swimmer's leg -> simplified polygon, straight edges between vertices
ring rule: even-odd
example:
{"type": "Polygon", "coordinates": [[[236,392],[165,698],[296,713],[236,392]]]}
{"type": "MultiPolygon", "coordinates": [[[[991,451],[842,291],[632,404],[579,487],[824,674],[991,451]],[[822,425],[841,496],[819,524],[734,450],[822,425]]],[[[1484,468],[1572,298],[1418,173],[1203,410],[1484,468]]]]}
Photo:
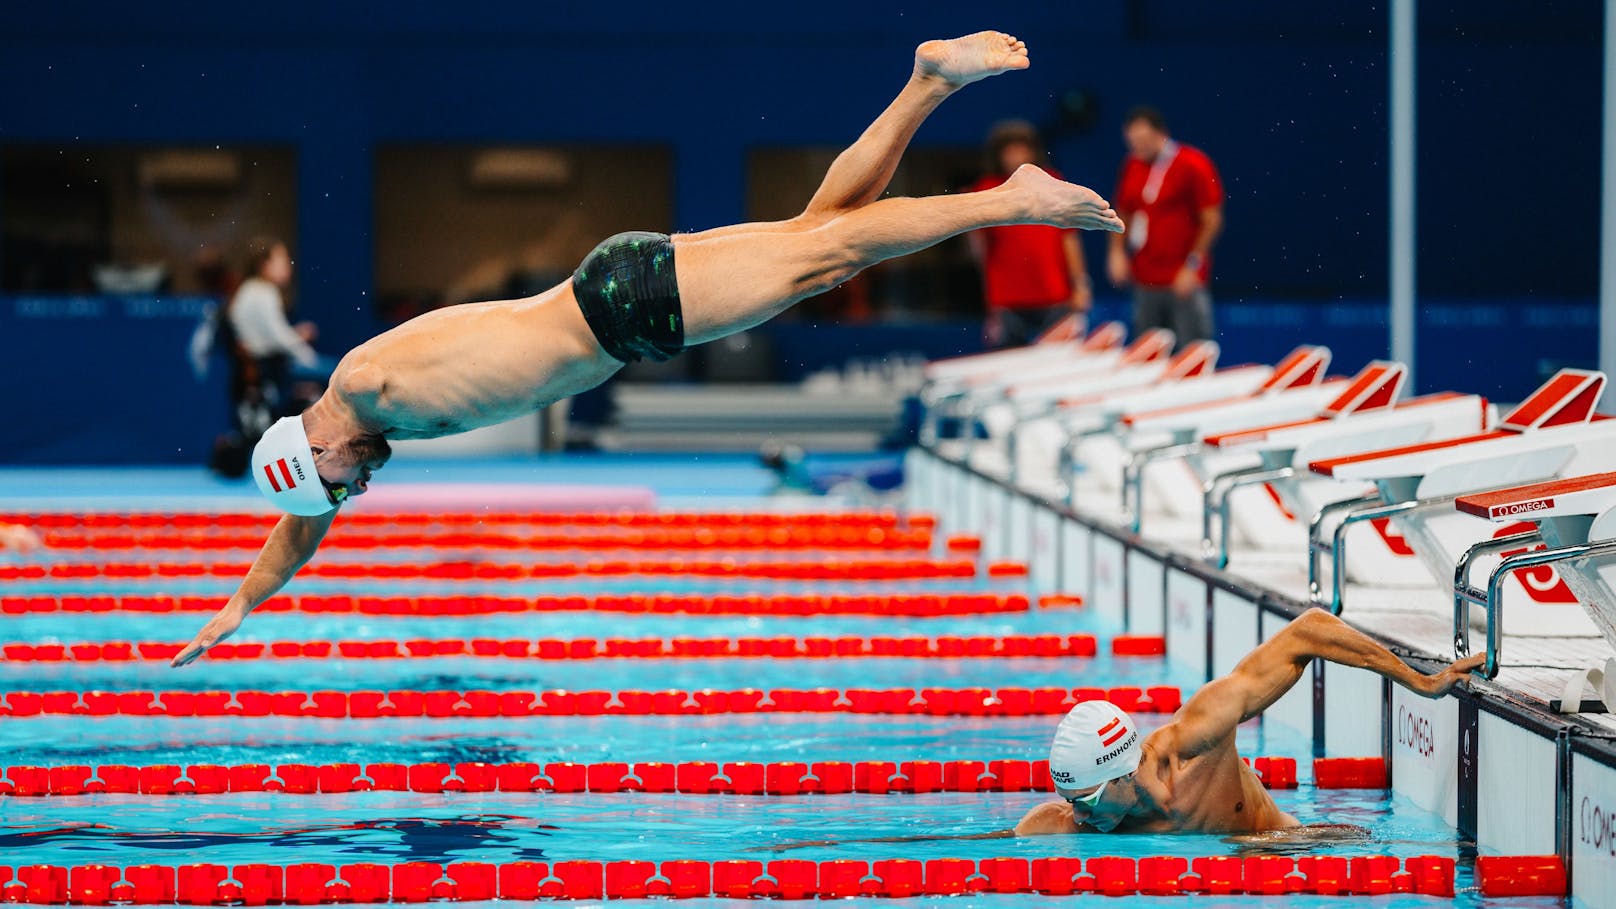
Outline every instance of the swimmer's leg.
{"type": "Polygon", "coordinates": [[[917,48],[913,74],[901,92],[853,144],[836,158],[803,213],[791,221],[727,226],[692,235],[696,239],[712,239],[742,232],[785,231],[797,229],[802,220],[821,221],[875,201],[888,186],[902,155],[919,126],[946,98],[967,84],[1008,71],[1028,67],[1028,56],[1025,44],[1001,32],[987,31],[955,39],[927,41],[917,48]]]}
{"type": "Polygon", "coordinates": [[[967,84],[1011,70],[1026,68],[1029,64],[1027,46],[1012,36],[991,30],[951,40],[926,42],[917,48],[913,75],[897,97],[851,146],[838,155],[806,209],[804,214],[833,213],[861,207],[875,201],[888,186],[901,157],[919,126],[947,97],[967,84]]]}
{"type": "Polygon", "coordinates": [[[971,229],[1014,223],[1038,223],[1071,228],[1121,230],[1121,222],[1105,200],[1091,190],[1061,181],[1030,165],[1020,169],[1005,184],[989,191],[922,198],[887,198],[841,214],[819,224],[803,223],[792,230],[780,230],[778,225],[743,226],[721,235],[689,235],[673,237],[678,290],[682,304],[685,344],[701,343],[758,325],[798,301],[836,286],[875,263],[919,250],[971,229]]]}

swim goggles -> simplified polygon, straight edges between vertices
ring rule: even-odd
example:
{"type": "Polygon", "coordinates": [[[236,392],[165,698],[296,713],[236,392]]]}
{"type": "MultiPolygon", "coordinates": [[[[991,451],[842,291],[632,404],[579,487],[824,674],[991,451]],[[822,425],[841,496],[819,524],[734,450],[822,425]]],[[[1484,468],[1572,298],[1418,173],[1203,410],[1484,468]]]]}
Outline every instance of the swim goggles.
{"type": "Polygon", "coordinates": [[[348,496],[349,492],[347,484],[338,484],[327,481],[321,476],[320,482],[326,491],[329,499],[334,504],[341,504],[348,496]]]}
{"type": "Polygon", "coordinates": [[[1067,798],[1066,801],[1073,806],[1082,806],[1092,810],[1098,804],[1110,782],[1110,780],[1101,783],[1098,788],[1088,795],[1077,797],[1067,798]]]}

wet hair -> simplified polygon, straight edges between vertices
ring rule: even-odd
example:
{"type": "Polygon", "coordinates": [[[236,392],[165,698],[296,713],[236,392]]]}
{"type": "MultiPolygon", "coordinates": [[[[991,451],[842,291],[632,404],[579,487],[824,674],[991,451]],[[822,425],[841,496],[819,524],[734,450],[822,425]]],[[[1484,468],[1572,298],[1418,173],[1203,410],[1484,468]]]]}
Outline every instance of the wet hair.
{"type": "Polygon", "coordinates": [[[1141,121],[1146,123],[1159,133],[1169,134],[1167,123],[1164,116],[1159,109],[1148,105],[1138,105],[1128,111],[1123,120],[1123,126],[1126,128],[1136,122],[1141,121]]]}
{"type": "Polygon", "coordinates": [[[1014,144],[1024,144],[1029,146],[1033,153],[1033,163],[1043,166],[1047,163],[1047,155],[1039,132],[1033,124],[1024,120],[1005,120],[995,124],[990,132],[985,145],[986,161],[986,170],[995,173],[1002,173],[1001,155],[1005,147],[1014,144]]]}
{"type": "Polygon", "coordinates": [[[252,238],[247,245],[247,255],[245,263],[244,274],[246,278],[259,278],[266,262],[272,257],[274,250],[278,247],[285,248],[285,243],[276,237],[262,235],[252,238]]]}
{"type": "Polygon", "coordinates": [[[385,437],[379,433],[371,433],[357,436],[343,445],[344,459],[356,464],[365,464],[378,459],[384,462],[391,457],[391,448],[385,437]]]}

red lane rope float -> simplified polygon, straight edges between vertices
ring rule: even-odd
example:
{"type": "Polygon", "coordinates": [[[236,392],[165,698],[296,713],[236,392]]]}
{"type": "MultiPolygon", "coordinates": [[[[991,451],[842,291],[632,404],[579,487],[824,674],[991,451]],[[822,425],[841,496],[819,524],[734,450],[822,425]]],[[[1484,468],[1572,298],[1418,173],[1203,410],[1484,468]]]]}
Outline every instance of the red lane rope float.
{"type": "MultiPolygon", "coordinates": [[[[243,660],[312,658],[387,659],[435,657],[481,657],[559,660],[689,657],[694,658],[848,658],[865,657],[918,658],[1095,657],[1098,645],[1093,635],[1046,635],[903,637],[802,637],[545,639],[455,639],[282,641],[269,643],[220,643],[207,652],[207,659],[243,660]]],[[[172,642],[111,641],[64,644],[7,643],[0,646],[0,662],[31,663],[54,662],[115,662],[168,660],[183,648],[172,642]]]]}
{"type": "Polygon", "coordinates": [[[1482,856],[1476,860],[1476,877],[1479,888],[1484,896],[1566,896],[1568,887],[1567,870],[1563,861],[1556,855],[1541,856],[1482,856]]]}
{"type": "MultiPolygon", "coordinates": [[[[493,526],[497,525],[715,528],[904,528],[929,531],[937,526],[935,516],[921,513],[902,516],[888,512],[805,513],[737,512],[660,513],[654,512],[450,512],[446,513],[360,513],[344,515],[341,522],[347,527],[493,526]]],[[[201,530],[251,527],[267,530],[276,524],[280,516],[270,513],[49,513],[0,513],[0,521],[23,524],[42,529],[74,529],[187,528],[201,530]]]]}
{"type": "MultiPolygon", "coordinates": [[[[490,550],[578,550],[596,552],[615,550],[815,550],[926,551],[932,546],[931,530],[912,531],[880,527],[858,528],[681,528],[579,533],[520,534],[484,532],[414,532],[364,533],[345,528],[329,535],[321,542],[324,549],[447,548],[490,550]]],[[[57,550],[192,550],[259,549],[264,543],[264,533],[240,533],[156,531],[100,531],[85,533],[46,531],[45,545],[57,550]]]]}
{"type": "MultiPolygon", "coordinates": [[[[220,794],[229,792],[344,793],[356,791],[621,793],[625,792],[791,796],[812,794],[1053,791],[1047,761],[1003,760],[812,762],[546,763],[392,763],[309,765],[187,765],[11,766],[0,777],[0,795],[31,797],[109,793],[155,795],[220,794]]],[[[1252,763],[1268,788],[1296,788],[1295,759],[1258,757],[1252,763]]]]}
{"type": "Polygon", "coordinates": [[[1385,789],[1389,787],[1389,776],[1386,762],[1381,756],[1368,757],[1319,758],[1313,761],[1314,784],[1320,789],[1385,789]]]}
{"type": "Polygon", "coordinates": [[[316,718],[597,716],[601,715],[687,715],[773,712],[975,716],[1062,715],[1079,701],[1106,700],[1130,712],[1173,714],[1181,705],[1181,690],[1174,686],[1101,688],[903,689],[796,689],[717,691],[463,691],[165,691],[7,692],[0,708],[0,716],[76,715],[306,717],[316,718]]]}
{"type": "MultiPolygon", "coordinates": [[[[1401,893],[1453,897],[1456,862],[1452,857],[1425,855],[1400,859],[1394,856],[1253,856],[1036,858],[1014,857],[811,861],[800,859],[748,860],[588,861],[485,863],[481,862],[376,864],[210,864],[114,866],[0,865],[0,900],[50,905],[122,903],[208,905],[298,904],[561,899],[595,900],[656,897],[821,898],[941,896],[980,893],[1163,895],[1195,893],[1269,895],[1294,894],[1365,896],[1401,893]]],[[[1491,865],[1498,868],[1514,857],[1498,857],[1491,865]]]]}
{"type": "MultiPolygon", "coordinates": [[[[316,563],[301,570],[304,577],[362,579],[511,580],[584,576],[686,576],[796,580],[876,581],[917,579],[972,578],[978,573],[976,563],[966,560],[868,559],[783,561],[692,560],[598,560],[535,564],[450,561],[426,563],[316,563]]],[[[103,578],[128,579],[187,577],[240,577],[250,565],[245,561],[201,564],[101,562],[18,565],[0,565],[0,580],[103,578]]],[[[1024,576],[1025,567],[1002,562],[1002,567],[991,567],[991,577],[1024,576]]]]}
{"type": "MultiPolygon", "coordinates": [[[[1029,612],[1031,604],[1025,595],[978,593],[970,594],[816,594],[770,595],[611,594],[525,597],[495,596],[276,596],[266,601],[256,611],[411,616],[457,616],[531,612],[590,611],[644,614],[737,615],[867,615],[927,617],[1029,612]]],[[[0,614],[67,612],[81,613],[132,612],[216,612],[226,604],[225,596],[0,596],[0,614]]]]}

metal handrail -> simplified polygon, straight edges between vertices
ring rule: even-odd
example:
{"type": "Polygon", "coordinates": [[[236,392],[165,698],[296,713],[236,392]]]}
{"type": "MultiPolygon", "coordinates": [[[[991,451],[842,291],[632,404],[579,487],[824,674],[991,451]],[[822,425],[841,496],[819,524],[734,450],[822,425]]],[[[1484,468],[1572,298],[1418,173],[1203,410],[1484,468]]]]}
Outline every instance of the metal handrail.
{"type": "MultiPolygon", "coordinates": [[[[1334,528],[1330,545],[1326,547],[1318,537],[1322,537],[1322,523],[1310,527],[1309,554],[1310,598],[1314,605],[1324,606],[1334,614],[1340,615],[1344,607],[1344,565],[1346,546],[1346,532],[1353,524],[1425,510],[1431,510],[1452,505],[1458,495],[1450,495],[1350,510],[1334,528]],[[1319,597],[1318,567],[1317,557],[1325,551],[1331,553],[1331,598],[1326,602],[1319,597]]],[[[1314,520],[1321,522],[1325,509],[1314,520]]]]}
{"type": "Polygon", "coordinates": [[[1075,432],[1066,424],[1061,427],[1065,434],[1059,453],[1057,469],[1064,492],[1064,501],[1070,507],[1076,507],[1076,487],[1075,476],[1077,472],[1076,452],[1083,439],[1112,433],[1116,427],[1113,422],[1075,432]]]}
{"type": "Polygon", "coordinates": [[[967,391],[952,391],[933,395],[933,400],[926,402],[924,396],[922,399],[925,404],[925,419],[922,424],[920,432],[920,440],[923,445],[932,446],[941,440],[940,425],[943,418],[957,416],[957,404],[966,399],[967,391]]]}
{"type": "MultiPolygon", "coordinates": [[[[1007,472],[1008,483],[1013,487],[1019,486],[1021,478],[1018,463],[1019,445],[1017,439],[1021,427],[1027,422],[1049,418],[1059,420],[1060,406],[1058,400],[1039,402],[1023,410],[1017,405],[1016,418],[1006,438],[1006,448],[1008,461],[1007,472]]],[[[1061,469],[1057,464],[1057,472],[1061,469]]]]}
{"type": "MultiPolygon", "coordinates": [[[[1321,606],[1328,605],[1322,597],[1321,566],[1320,555],[1333,549],[1323,543],[1323,528],[1330,517],[1337,512],[1357,508],[1377,506],[1383,502],[1377,493],[1363,496],[1327,503],[1312,517],[1309,523],[1308,552],[1308,576],[1309,600],[1311,604],[1321,606]]],[[[1339,608],[1332,608],[1333,612],[1339,613],[1339,608]]]]}
{"type": "Polygon", "coordinates": [[[1470,651],[1468,604],[1484,605],[1485,591],[1472,585],[1470,579],[1474,561],[1478,558],[1521,546],[1533,546],[1543,542],[1540,530],[1535,529],[1475,543],[1459,556],[1455,566],[1453,589],[1453,639],[1455,652],[1468,655],[1470,651]]]}
{"type": "Polygon", "coordinates": [[[1226,568],[1230,560],[1229,550],[1230,538],[1229,530],[1232,492],[1239,488],[1289,478],[1295,475],[1295,469],[1289,466],[1269,467],[1259,465],[1254,467],[1231,470],[1215,475],[1203,484],[1203,510],[1202,537],[1203,559],[1218,569],[1226,568]],[[1213,532],[1214,512],[1218,519],[1218,538],[1215,542],[1213,532]]]}
{"type": "Polygon", "coordinates": [[[1137,534],[1141,532],[1143,513],[1143,476],[1145,468],[1154,461],[1191,456],[1203,450],[1203,444],[1196,441],[1184,443],[1171,443],[1134,452],[1124,464],[1122,488],[1122,509],[1128,520],[1131,532],[1137,534]]]}
{"type": "MultiPolygon", "coordinates": [[[[1616,554],[1616,539],[1524,553],[1504,558],[1490,573],[1487,587],[1484,592],[1465,584],[1464,591],[1455,590],[1456,598],[1462,596],[1484,607],[1486,619],[1486,656],[1480,671],[1485,678],[1492,679],[1498,675],[1501,650],[1501,614],[1503,602],[1502,587],[1505,578],[1516,571],[1578,559],[1616,554]]],[[[1468,621],[1464,630],[1464,652],[1459,651],[1460,638],[1459,629],[1455,630],[1456,655],[1461,658],[1468,655],[1468,621]]]]}
{"type": "Polygon", "coordinates": [[[1006,438],[1007,466],[1007,483],[1012,488],[1019,488],[1020,482],[1020,472],[1018,468],[1018,445],[1017,438],[1020,427],[1019,422],[1012,426],[1006,438]]]}

